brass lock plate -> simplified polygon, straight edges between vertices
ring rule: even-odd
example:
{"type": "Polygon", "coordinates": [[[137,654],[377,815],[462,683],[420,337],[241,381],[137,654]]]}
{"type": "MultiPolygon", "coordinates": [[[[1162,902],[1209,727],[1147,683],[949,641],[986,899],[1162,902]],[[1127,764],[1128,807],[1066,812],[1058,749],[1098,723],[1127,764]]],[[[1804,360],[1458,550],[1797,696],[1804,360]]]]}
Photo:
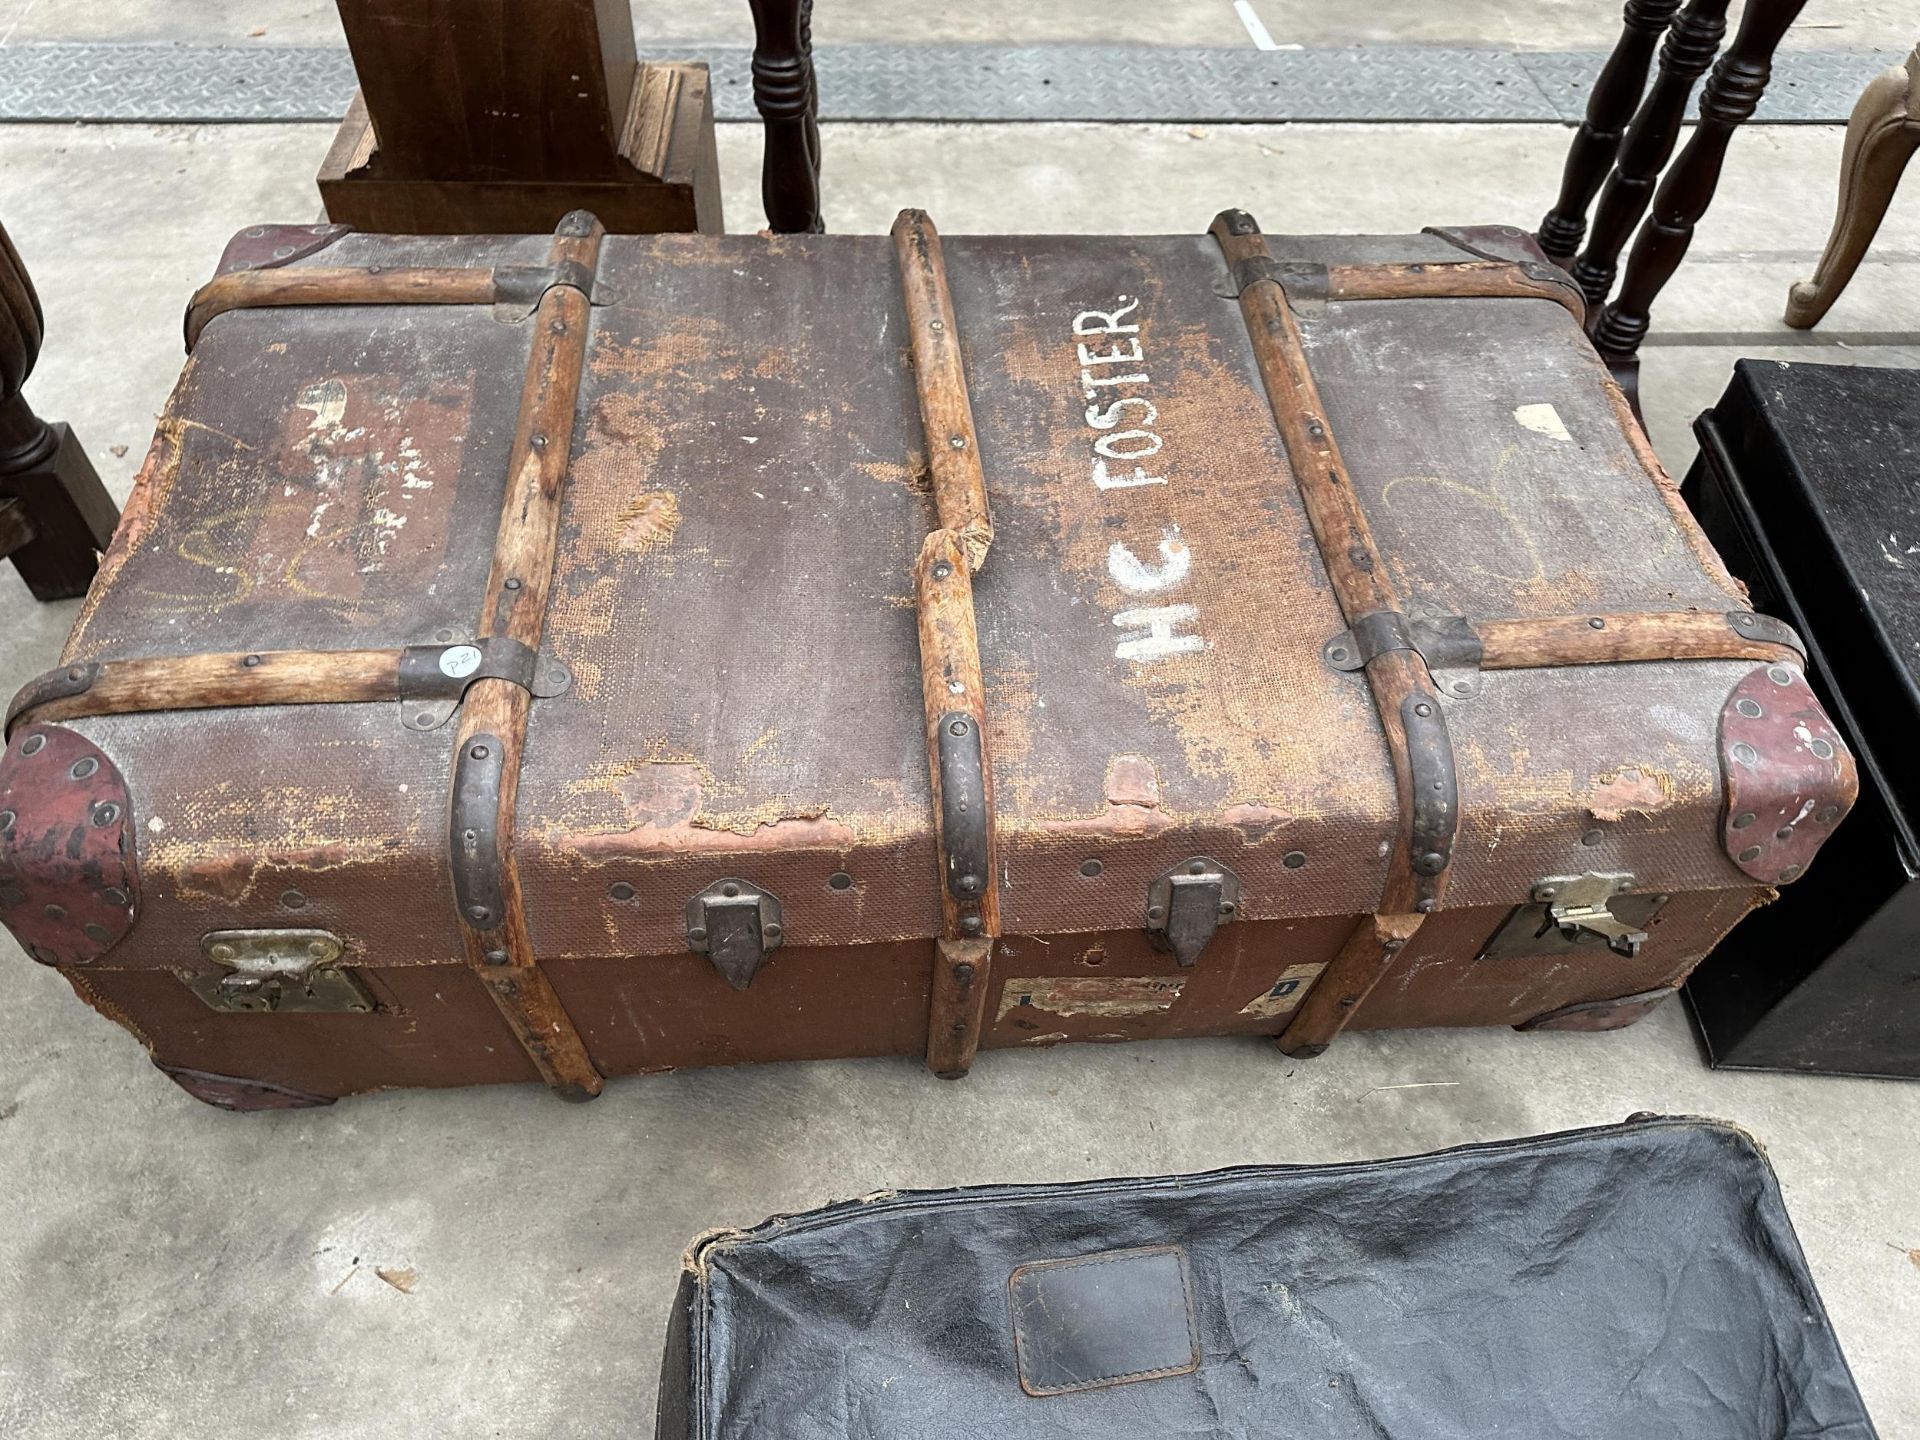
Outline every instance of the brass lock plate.
{"type": "Polygon", "coordinates": [[[202,937],[201,952],[219,968],[215,971],[178,971],[182,981],[212,1009],[224,1013],[368,1013],[378,1008],[371,992],[357,976],[335,964],[344,952],[344,943],[333,933],[314,929],[214,931],[202,937]]]}

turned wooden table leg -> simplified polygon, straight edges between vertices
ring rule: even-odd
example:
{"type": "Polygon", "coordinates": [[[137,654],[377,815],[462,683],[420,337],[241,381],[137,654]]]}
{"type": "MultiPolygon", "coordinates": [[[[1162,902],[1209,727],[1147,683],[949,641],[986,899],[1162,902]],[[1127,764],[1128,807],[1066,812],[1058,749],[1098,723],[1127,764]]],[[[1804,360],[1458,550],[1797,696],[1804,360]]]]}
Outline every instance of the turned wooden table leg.
{"type": "Polygon", "coordinates": [[[1606,307],[1594,332],[1594,344],[1617,374],[1631,377],[1649,322],[1651,306],[1685,256],[1697,224],[1713,200],[1733,133],[1753,114],[1770,78],[1772,55],[1807,0],[1748,0],[1732,44],[1715,66],[1700,99],[1700,124],[1659,186],[1648,217],[1635,239],[1618,297],[1606,307]]]}
{"type": "Polygon", "coordinates": [[[30,408],[20,392],[37,359],[43,335],[43,314],[26,270],[4,229],[0,229],[0,556],[11,559],[34,595],[41,600],[70,598],[85,593],[117,522],[117,510],[67,425],[43,422],[30,408]]]}
{"type": "Polygon", "coordinates": [[[1836,217],[1832,232],[1812,280],[1792,286],[1784,318],[1788,326],[1805,329],[1817,324],[1844,291],[1874,238],[1907,165],[1920,144],[1920,46],[1903,65],[1886,70],[1868,85],[1851,113],[1843,155],[1836,217]]]}
{"type": "Polygon", "coordinates": [[[757,35],[752,64],[754,99],[766,127],[761,196],[770,226],[775,232],[820,233],[824,228],[820,212],[817,96],[811,50],[811,0],[750,0],[757,35]]]}
{"type": "Polygon", "coordinates": [[[1729,0],[1692,0],[1674,23],[1662,47],[1657,78],[1633,120],[1620,147],[1616,166],[1602,189],[1588,244],[1571,268],[1572,277],[1580,284],[1596,323],[1616,278],[1619,256],[1643,218],[1661,173],[1672,155],[1681,132],[1687,103],[1699,78],[1707,72],[1724,37],[1729,0]]]}
{"type": "Polygon", "coordinates": [[[1591,91],[1585,117],[1569,149],[1558,200],[1542,221],[1535,239],[1547,257],[1562,265],[1571,260],[1586,230],[1587,211],[1612,165],[1626,124],[1633,116],[1646,80],[1654,46],[1672,20],[1681,0],[1626,0],[1621,36],[1591,91]]]}

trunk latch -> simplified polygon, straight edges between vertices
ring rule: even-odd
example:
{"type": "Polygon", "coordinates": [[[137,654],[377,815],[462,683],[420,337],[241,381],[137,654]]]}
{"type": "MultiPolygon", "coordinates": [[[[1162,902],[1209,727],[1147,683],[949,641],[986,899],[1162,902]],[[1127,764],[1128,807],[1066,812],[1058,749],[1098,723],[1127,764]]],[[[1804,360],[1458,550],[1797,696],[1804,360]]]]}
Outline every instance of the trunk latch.
{"type": "Polygon", "coordinates": [[[1648,938],[1648,933],[1621,919],[1609,906],[1613,897],[1633,888],[1633,876],[1624,874],[1591,872],[1577,876],[1547,877],[1534,886],[1533,900],[1546,904],[1549,917],[1564,939],[1577,943],[1595,937],[1604,940],[1615,953],[1634,959],[1648,938]]]}
{"type": "Polygon", "coordinates": [[[1180,966],[1191,967],[1210,942],[1219,925],[1229,922],[1239,910],[1240,882],[1234,873],[1210,857],[1197,856],[1177,865],[1154,880],[1148,890],[1146,914],[1147,930],[1156,947],[1173,953],[1180,966]]]}
{"type": "Polygon", "coordinates": [[[728,878],[714,882],[687,902],[685,910],[686,937],[690,950],[705,954],[735,990],[746,990],[769,954],[783,942],[781,903],[773,894],[743,880],[728,878]]]}
{"type": "Polygon", "coordinates": [[[213,1009],[224,1012],[279,1013],[366,1013],[376,1008],[372,995],[355,975],[335,967],[345,948],[340,938],[328,931],[313,929],[211,931],[202,937],[201,952],[222,969],[217,972],[182,973],[182,980],[213,1009]]]}

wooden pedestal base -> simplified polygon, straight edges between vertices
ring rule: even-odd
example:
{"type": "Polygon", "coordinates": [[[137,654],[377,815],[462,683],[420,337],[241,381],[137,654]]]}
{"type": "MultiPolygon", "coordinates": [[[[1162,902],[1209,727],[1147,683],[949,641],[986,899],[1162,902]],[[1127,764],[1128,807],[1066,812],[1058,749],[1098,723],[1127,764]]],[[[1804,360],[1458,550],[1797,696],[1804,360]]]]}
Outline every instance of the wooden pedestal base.
{"type": "Polygon", "coordinates": [[[11,560],[37,600],[71,599],[86,593],[118,521],[118,511],[80,445],[64,422],[44,426],[43,443],[31,455],[0,459],[0,554],[11,560]]]}
{"type": "Polygon", "coordinates": [[[639,64],[617,150],[625,173],[605,178],[579,179],[508,178],[490,179],[418,178],[393,174],[384,166],[366,106],[358,92],[319,172],[318,185],[328,220],[368,232],[410,234],[520,234],[550,232],[571,209],[589,209],[611,233],[722,232],[723,222],[709,73],[704,64],[651,62],[639,64]]]}

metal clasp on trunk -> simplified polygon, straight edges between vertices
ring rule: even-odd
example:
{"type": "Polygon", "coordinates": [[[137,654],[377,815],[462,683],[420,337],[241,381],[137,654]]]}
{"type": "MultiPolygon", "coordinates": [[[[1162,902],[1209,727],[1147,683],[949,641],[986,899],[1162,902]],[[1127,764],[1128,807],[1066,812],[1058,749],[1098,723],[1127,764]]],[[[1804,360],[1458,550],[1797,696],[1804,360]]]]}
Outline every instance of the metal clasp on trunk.
{"type": "Polygon", "coordinates": [[[735,990],[746,990],[771,951],[780,947],[783,937],[781,902],[772,893],[743,880],[728,878],[716,881],[687,902],[685,913],[687,943],[692,951],[705,954],[735,990]]]}
{"type": "Polygon", "coordinates": [[[344,951],[343,941],[331,932],[313,929],[211,931],[201,939],[202,953],[224,969],[222,974],[191,973],[181,978],[213,1010],[228,1012],[307,1013],[365,1013],[376,1008],[372,995],[354,975],[334,967],[344,951]]]}
{"type": "Polygon", "coordinates": [[[1231,921],[1239,909],[1240,881],[1234,873],[1208,856],[1196,856],[1174,867],[1152,882],[1147,897],[1146,928],[1156,947],[1173,953],[1180,966],[1191,967],[1209,943],[1220,925],[1231,921]]]}

